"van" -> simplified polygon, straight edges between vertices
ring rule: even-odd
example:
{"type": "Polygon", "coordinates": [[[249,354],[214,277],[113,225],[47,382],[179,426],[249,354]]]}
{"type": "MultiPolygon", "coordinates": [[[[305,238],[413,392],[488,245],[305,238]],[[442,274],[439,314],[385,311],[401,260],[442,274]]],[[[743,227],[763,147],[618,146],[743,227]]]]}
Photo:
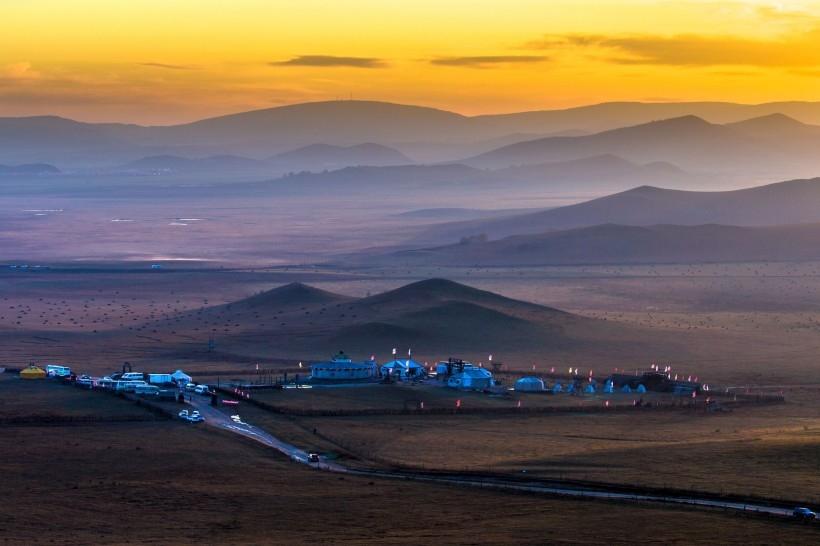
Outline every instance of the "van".
{"type": "Polygon", "coordinates": [[[210,391],[208,385],[202,384],[196,387],[194,391],[195,393],[200,394],[206,395],[210,394],[210,391]]]}

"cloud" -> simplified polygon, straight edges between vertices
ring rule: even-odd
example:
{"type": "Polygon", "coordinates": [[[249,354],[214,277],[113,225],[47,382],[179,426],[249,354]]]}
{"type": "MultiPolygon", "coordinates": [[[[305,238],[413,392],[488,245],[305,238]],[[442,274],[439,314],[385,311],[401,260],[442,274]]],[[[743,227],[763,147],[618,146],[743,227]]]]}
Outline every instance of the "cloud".
{"type": "Polygon", "coordinates": [[[382,68],[388,65],[384,59],[365,57],[355,57],[320,55],[302,55],[284,61],[270,62],[269,65],[274,66],[291,66],[314,67],[343,67],[366,68],[382,68]]]}
{"type": "Polygon", "coordinates": [[[144,62],[139,64],[141,66],[155,68],[174,70],[193,70],[195,67],[188,65],[180,65],[163,63],[153,62],[144,62]]]}
{"type": "Polygon", "coordinates": [[[548,50],[574,48],[587,48],[600,50],[603,60],[611,63],[627,65],[711,66],[802,67],[820,66],[820,29],[805,32],[788,34],[777,39],[766,40],[724,35],[710,35],[684,34],[668,36],[647,34],[625,35],[572,34],[557,36],[551,36],[526,44],[527,48],[548,50]]]}
{"type": "Polygon", "coordinates": [[[31,63],[27,62],[17,62],[0,67],[0,78],[7,80],[28,80],[39,79],[42,75],[37,71],[33,69],[31,63]]]}
{"type": "Polygon", "coordinates": [[[494,65],[537,63],[547,61],[548,57],[544,56],[528,55],[505,55],[501,56],[472,56],[442,57],[433,59],[429,61],[431,64],[443,66],[452,66],[476,68],[487,68],[494,65]]]}

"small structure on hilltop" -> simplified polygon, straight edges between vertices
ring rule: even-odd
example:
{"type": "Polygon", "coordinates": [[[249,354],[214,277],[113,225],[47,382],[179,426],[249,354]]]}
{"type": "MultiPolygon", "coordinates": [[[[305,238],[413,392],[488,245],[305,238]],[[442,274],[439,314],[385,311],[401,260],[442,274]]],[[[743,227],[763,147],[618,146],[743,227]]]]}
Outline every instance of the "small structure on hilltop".
{"type": "Polygon", "coordinates": [[[378,371],[375,359],[365,362],[354,362],[342,350],[329,361],[315,363],[311,365],[311,380],[318,380],[341,381],[373,379],[378,376],[378,371]]]}
{"type": "Polygon", "coordinates": [[[47,375],[46,371],[32,364],[20,371],[19,376],[22,379],[44,379],[47,375]]]}
{"type": "Polygon", "coordinates": [[[464,364],[460,371],[454,373],[448,378],[447,387],[469,390],[485,390],[494,386],[494,382],[492,374],[489,370],[468,364],[464,364]]]}
{"type": "Polygon", "coordinates": [[[426,375],[426,371],[423,365],[411,359],[405,359],[403,360],[395,359],[380,366],[382,376],[405,380],[422,378],[426,375]]]}
{"type": "Polygon", "coordinates": [[[514,385],[514,390],[524,392],[542,392],[546,390],[546,387],[543,380],[537,377],[531,376],[523,377],[517,380],[514,385]]]}

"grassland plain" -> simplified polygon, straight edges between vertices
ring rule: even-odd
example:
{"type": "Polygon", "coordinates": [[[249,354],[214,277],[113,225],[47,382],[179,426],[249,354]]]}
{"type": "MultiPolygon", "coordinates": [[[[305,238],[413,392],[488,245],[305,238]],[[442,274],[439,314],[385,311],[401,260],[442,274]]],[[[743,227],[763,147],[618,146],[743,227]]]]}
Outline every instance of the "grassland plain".
{"type": "MultiPolygon", "coordinates": [[[[565,500],[413,483],[336,476],[304,469],[257,445],[210,429],[167,421],[60,426],[3,426],[0,453],[0,540],[5,544],[227,544],[373,544],[413,544],[432,541],[442,544],[589,544],[605,542],[611,544],[651,543],[664,544],[806,544],[820,540],[817,528],[787,521],[741,517],[719,512],[565,500]]],[[[8,388],[33,411],[43,407],[56,410],[65,393],[62,386],[48,383],[42,388],[14,391],[22,382],[13,380],[8,388]]],[[[76,402],[74,411],[99,411],[98,400],[105,400],[106,405],[132,407],[133,403],[113,397],[95,398],[92,392],[76,391],[84,396],[76,402]]]]}

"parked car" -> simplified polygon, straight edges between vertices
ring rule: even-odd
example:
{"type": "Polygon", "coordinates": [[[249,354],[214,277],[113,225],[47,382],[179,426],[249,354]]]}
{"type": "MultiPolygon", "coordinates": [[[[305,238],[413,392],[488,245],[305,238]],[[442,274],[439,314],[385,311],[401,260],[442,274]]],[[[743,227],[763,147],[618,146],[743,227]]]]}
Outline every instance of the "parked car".
{"type": "Polygon", "coordinates": [[[194,423],[203,422],[204,418],[201,416],[200,412],[195,410],[191,413],[189,417],[189,421],[194,423]]]}
{"type": "Polygon", "coordinates": [[[816,513],[808,508],[804,507],[796,507],[793,511],[793,518],[803,521],[812,521],[816,519],[817,515],[816,513]]]}
{"type": "Polygon", "coordinates": [[[186,408],[185,410],[181,410],[178,414],[179,417],[186,420],[189,418],[189,412],[186,408]]]}
{"type": "Polygon", "coordinates": [[[185,390],[189,391],[193,391],[195,390],[197,386],[196,383],[187,383],[185,386],[185,390]]]}
{"type": "Polygon", "coordinates": [[[79,377],[78,377],[76,381],[77,386],[82,386],[90,388],[93,386],[93,379],[87,375],[83,375],[79,377]]]}
{"type": "Polygon", "coordinates": [[[316,463],[320,462],[320,458],[318,453],[314,452],[309,452],[308,455],[308,462],[312,463],[316,463]]]}
{"type": "Polygon", "coordinates": [[[197,386],[194,391],[195,393],[204,395],[208,395],[210,394],[210,390],[208,385],[206,385],[202,384],[197,386]]]}

